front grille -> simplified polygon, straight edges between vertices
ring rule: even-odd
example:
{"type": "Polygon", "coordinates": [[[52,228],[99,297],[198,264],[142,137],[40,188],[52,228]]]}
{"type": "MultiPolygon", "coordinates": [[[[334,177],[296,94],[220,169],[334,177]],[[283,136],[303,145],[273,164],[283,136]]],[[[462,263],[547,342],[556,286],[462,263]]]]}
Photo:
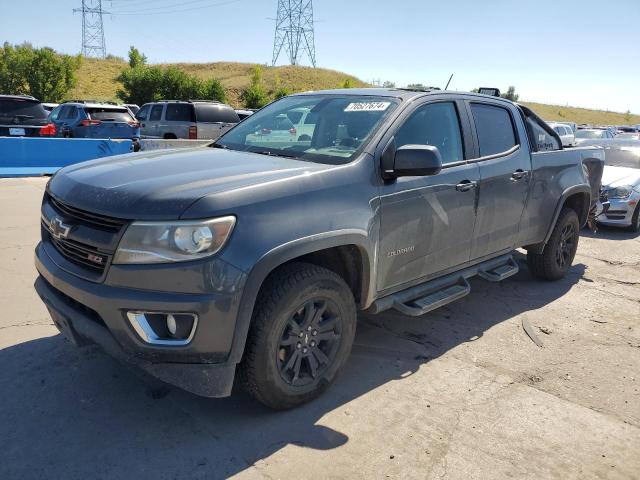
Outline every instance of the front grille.
{"type": "Polygon", "coordinates": [[[54,198],[54,197],[46,193],[46,199],[61,215],[75,223],[82,223],[89,226],[99,227],[99,228],[113,232],[119,232],[122,227],[127,223],[127,220],[110,217],[88,212],[65,204],[54,198]]]}
{"type": "Polygon", "coordinates": [[[110,259],[109,255],[99,252],[97,249],[75,241],[64,239],[59,239],[49,235],[51,242],[61,254],[69,260],[84,267],[86,267],[101,273],[103,272],[110,259]]]}
{"type": "Polygon", "coordinates": [[[43,218],[43,235],[65,259],[81,268],[90,279],[98,280],[102,275],[111,261],[119,235],[127,223],[127,220],[97,214],[73,207],[66,204],[47,193],[44,198],[51,216],[51,209],[63,220],[64,224],[71,227],[66,236],[62,236],[47,224],[52,220],[43,218]]]}

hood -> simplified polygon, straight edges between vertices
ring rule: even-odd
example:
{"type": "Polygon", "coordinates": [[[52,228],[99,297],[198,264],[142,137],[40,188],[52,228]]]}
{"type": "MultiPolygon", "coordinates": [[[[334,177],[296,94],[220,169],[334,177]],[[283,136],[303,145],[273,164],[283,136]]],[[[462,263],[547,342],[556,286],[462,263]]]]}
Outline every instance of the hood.
{"type": "Polygon", "coordinates": [[[640,169],[623,167],[609,166],[605,166],[602,179],[602,185],[606,187],[612,187],[612,188],[630,185],[635,185],[640,183],[640,169]]]}
{"type": "Polygon", "coordinates": [[[201,147],[196,149],[130,154],[86,162],[61,169],[52,179],[48,187],[49,192],[60,200],[77,208],[118,218],[143,220],[170,220],[179,218],[188,207],[204,196],[244,189],[273,181],[305,176],[314,171],[326,169],[331,166],[297,160],[251,153],[201,147]]]}

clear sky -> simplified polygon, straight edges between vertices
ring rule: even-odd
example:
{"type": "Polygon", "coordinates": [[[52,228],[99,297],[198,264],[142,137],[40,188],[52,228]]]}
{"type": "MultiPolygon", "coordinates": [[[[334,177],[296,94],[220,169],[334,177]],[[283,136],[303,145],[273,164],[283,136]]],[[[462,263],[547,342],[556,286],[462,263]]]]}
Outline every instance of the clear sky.
{"type": "MultiPolygon", "coordinates": [[[[400,0],[392,1],[354,0],[315,0],[317,66],[348,72],[366,81],[376,80],[443,86],[452,72],[454,77],[450,88],[465,90],[480,86],[496,86],[504,90],[513,84],[523,100],[640,113],[640,0],[618,0],[614,2],[587,0],[400,0]]],[[[270,0],[227,0],[103,0],[103,8],[118,14],[104,16],[107,52],[124,57],[130,45],[135,45],[145,53],[151,62],[194,62],[233,61],[270,63],[277,1],[270,0]]],[[[15,43],[28,41],[37,46],[49,46],[67,53],[78,53],[81,45],[81,14],[71,12],[82,0],[0,0],[0,40],[15,43]]],[[[279,64],[288,60],[282,54],[279,64]]]]}

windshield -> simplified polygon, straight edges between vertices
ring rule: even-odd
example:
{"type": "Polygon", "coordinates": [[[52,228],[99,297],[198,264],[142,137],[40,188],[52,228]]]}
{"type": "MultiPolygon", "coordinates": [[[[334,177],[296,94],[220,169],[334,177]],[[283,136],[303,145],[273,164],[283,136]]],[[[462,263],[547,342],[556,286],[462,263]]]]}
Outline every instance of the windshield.
{"type": "Polygon", "coordinates": [[[595,139],[605,138],[604,137],[604,131],[600,130],[579,130],[575,133],[576,138],[595,139]]]}
{"type": "Polygon", "coordinates": [[[397,105],[396,100],[386,97],[343,95],[303,95],[283,98],[249,117],[214,143],[214,147],[289,157],[322,163],[339,164],[348,163],[366,143],[379,124],[397,105]]]}

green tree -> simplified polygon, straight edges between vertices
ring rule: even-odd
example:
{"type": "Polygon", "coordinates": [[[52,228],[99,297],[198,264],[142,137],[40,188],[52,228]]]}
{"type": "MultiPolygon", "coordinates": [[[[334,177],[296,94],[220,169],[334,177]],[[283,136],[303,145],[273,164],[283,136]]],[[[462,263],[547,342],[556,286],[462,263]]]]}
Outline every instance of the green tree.
{"type": "Polygon", "coordinates": [[[163,96],[161,92],[164,78],[164,73],[162,69],[156,66],[150,67],[143,66],[143,67],[130,68],[125,70],[117,77],[117,81],[121,83],[122,87],[117,90],[117,95],[124,103],[134,103],[140,105],[150,102],[161,100],[163,96]]]}
{"type": "Polygon", "coordinates": [[[501,97],[512,101],[517,102],[519,98],[519,95],[515,93],[515,87],[513,86],[509,86],[507,92],[501,94],[501,97]]]}
{"type": "Polygon", "coordinates": [[[251,80],[250,85],[242,91],[240,97],[246,108],[261,108],[269,102],[269,99],[263,83],[262,69],[258,64],[254,69],[251,80]]]}
{"type": "Polygon", "coordinates": [[[291,91],[287,87],[283,86],[279,75],[276,73],[275,82],[275,87],[272,93],[273,100],[277,100],[291,94],[291,91]]]}
{"type": "Polygon", "coordinates": [[[224,88],[221,82],[217,79],[211,79],[204,82],[203,87],[201,98],[213,100],[221,102],[226,102],[226,93],[224,88]]]}
{"type": "Polygon", "coordinates": [[[147,61],[147,57],[143,54],[136,48],[131,45],[128,53],[129,63],[130,68],[134,68],[146,65],[147,61]]]}
{"type": "Polygon", "coordinates": [[[385,81],[382,86],[384,87],[382,88],[395,88],[396,86],[396,84],[394,82],[390,81],[385,81]]]}
{"type": "Polygon", "coordinates": [[[60,102],[76,83],[76,74],[81,62],[81,56],[62,55],[49,48],[34,48],[28,43],[16,46],[5,43],[0,51],[0,89],[1,93],[24,94],[29,94],[45,102],[60,102]]]}

